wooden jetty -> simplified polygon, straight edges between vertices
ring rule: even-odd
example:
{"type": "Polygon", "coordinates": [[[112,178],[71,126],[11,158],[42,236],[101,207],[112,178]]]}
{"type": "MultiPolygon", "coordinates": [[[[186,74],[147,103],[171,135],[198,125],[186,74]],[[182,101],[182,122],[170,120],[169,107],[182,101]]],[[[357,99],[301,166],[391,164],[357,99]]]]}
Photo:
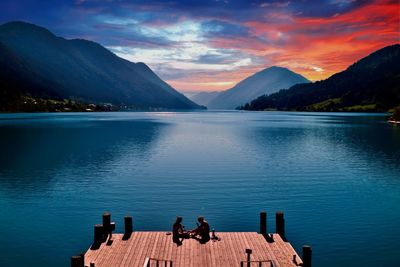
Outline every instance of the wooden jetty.
{"type": "Polygon", "coordinates": [[[125,234],[111,234],[116,225],[111,222],[111,217],[109,213],[103,214],[103,225],[95,225],[94,232],[94,242],[87,252],[71,258],[71,267],[116,267],[121,266],[162,267],[192,267],[203,266],[208,267],[239,266],[243,267],[262,266],[275,267],[298,266],[311,267],[311,247],[303,245],[303,261],[285,237],[285,229],[283,212],[276,212],[276,233],[267,234],[266,212],[260,212],[260,232],[217,232],[212,231],[211,240],[203,245],[195,239],[184,239],[180,246],[173,242],[171,232],[139,231],[133,231],[132,217],[125,217],[125,234]]]}

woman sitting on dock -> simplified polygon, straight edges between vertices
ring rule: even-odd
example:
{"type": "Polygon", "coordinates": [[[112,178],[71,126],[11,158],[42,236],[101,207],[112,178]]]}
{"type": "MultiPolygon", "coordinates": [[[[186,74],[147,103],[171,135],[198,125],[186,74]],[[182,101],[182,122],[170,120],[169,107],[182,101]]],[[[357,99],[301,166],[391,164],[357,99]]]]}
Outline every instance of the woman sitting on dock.
{"type": "Polygon", "coordinates": [[[198,216],[198,221],[200,224],[197,228],[191,231],[190,232],[192,237],[198,240],[199,240],[199,242],[204,244],[210,240],[210,227],[208,223],[204,218],[205,217],[200,216],[199,218],[198,216]]]}
{"type": "Polygon", "coordinates": [[[178,216],[176,219],[175,224],[174,222],[172,231],[173,237],[173,242],[177,244],[178,246],[183,244],[182,243],[183,238],[189,238],[189,233],[184,230],[184,226],[181,223],[183,219],[181,218],[183,217],[178,216]]]}

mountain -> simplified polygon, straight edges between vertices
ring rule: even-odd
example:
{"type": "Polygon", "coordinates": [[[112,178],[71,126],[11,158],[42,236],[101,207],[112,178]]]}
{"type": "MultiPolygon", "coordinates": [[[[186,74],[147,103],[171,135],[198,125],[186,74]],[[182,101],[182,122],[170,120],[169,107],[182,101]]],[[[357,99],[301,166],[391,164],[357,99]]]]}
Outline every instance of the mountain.
{"type": "Polygon", "coordinates": [[[194,109],[200,107],[175,90],[161,79],[144,63],[132,63],[117,56],[97,43],[80,39],[67,40],[56,36],[46,29],[24,22],[10,22],[0,26],[0,110],[18,110],[19,100],[26,96],[43,99],[70,99],[83,102],[108,103],[119,106],[123,105],[139,108],[194,109]]]}
{"type": "Polygon", "coordinates": [[[273,94],[260,97],[242,107],[242,109],[251,110],[264,110],[268,109],[289,110],[313,111],[386,111],[400,105],[400,44],[395,44],[381,49],[360,60],[349,67],[345,70],[332,76],[325,80],[307,84],[298,84],[286,90],[282,90],[273,94]]]}
{"type": "Polygon", "coordinates": [[[288,88],[293,85],[299,83],[305,83],[309,82],[306,78],[285,68],[273,66],[274,67],[267,68],[243,80],[232,88],[220,93],[220,94],[207,105],[208,108],[219,109],[233,109],[250,101],[262,95],[277,92],[278,90],[288,88]]]}
{"type": "Polygon", "coordinates": [[[190,99],[196,103],[203,106],[207,106],[211,101],[217,97],[220,93],[219,91],[214,91],[212,92],[200,92],[191,96],[189,96],[189,100],[190,99]]]}

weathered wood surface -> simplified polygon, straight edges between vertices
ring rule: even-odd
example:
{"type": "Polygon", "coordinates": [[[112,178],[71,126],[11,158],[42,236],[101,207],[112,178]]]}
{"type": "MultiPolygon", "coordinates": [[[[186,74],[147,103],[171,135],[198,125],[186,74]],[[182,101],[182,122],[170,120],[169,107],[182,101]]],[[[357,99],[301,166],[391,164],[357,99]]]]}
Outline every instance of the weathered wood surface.
{"type": "MultiPolygon", "coordinates": [[[[227,266],[231,267],[236,266],[240,266],[240,262],[248,259],[244,249],[252,249],[251,260],[253,261],[272,260],[277,267],[296,266],[293,262],[293,255],[296,255],[297,263],[301,263],[301,259],[292,247],[289,242],[284,242],[278,234],[274,234],[274,242],[270,243],[266,241],[263,235],[253,232],[227,232],[217,233],[219,241],[210,241],[205,244],[201,244],[194,239],[185,239],[182,245],[178,246],[172,242],[172,235],[167,235],[167,232],[133,232],[131,236],[128,240],[123,240],[123,234],[113,234],[113,240],[112,244],[102,243],[100,247],[95,250],[89,249],[85,255],[85,266],[90,266],[90,263],[94,263],[96,267],[133,266],[138,266],[142,267],[147,257],[164,260],[171,260],[174,267],[195,267],[200,266],[204,267],[227,266]]],[[[164,266],[164,262],[160,260],[160,266],[164,266]]],[[[155,262],[152,262],[151,266],[156,266],[155,262]]],[[[250,266],[258,266],[258,264],[254,263],[250,266]]],[[[264,263],[262,266],[270,266],[264,263]]]]}

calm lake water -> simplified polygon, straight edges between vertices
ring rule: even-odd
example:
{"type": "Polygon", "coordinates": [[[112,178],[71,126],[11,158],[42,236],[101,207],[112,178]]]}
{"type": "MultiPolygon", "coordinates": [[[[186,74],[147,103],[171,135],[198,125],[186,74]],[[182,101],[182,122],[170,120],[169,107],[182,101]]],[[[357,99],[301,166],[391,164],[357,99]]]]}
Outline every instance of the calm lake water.
{"type": "Polygon", "coordinates": [[[93,238],[93,225],[100,222],[103,211],[110,211],[119,231],[123,232],[123,215],[134,216],[134,228],[138,230],[169,230],[176,215],[182,215],[187,228],[194,227],[197,215],[204,215],[216,231],[259,231],[259,211],[265,209],[268,214],[268,231],[275,231],[274,215],[277,210],[285,211],[287,238],[300,254],[302,245],[309,244],[313,247],[313,266],[399,266],[400,225],[400,128],[387,125],[385,116],[381,114],[250,112],[218,112],[207,111],[178,113],[118,113],[0,114],[0,266],[69,266],[70,256],[86,251],[93,238]]]}

